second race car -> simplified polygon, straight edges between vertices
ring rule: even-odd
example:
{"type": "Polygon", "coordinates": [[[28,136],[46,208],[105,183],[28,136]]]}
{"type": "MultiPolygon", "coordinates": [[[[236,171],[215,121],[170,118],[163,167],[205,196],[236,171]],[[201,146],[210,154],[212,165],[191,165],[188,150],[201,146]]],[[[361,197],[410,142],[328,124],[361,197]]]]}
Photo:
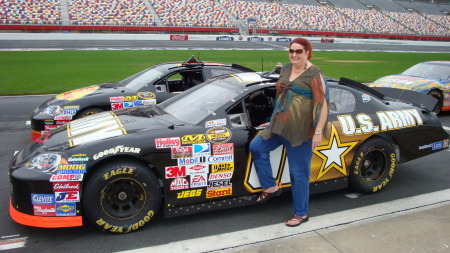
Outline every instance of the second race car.
{"type": "MultiPolygon", "coordinates": [[[[104,112],[73,121],[44,135],[17,153],[10,162],[9,172],[11,187],[10,215],[17,223],[38,227],[59,227],[82,226],[84,216],[101,230],[117,233],[125,233],[137,230],[152,220],[161,208],[166,218],[245,205],[256,204],[256,197],[262,190],[256,175],[248,145],[259,132],[259,125],[269,121],[275,103],[276,89],[274,80],[252,73],[238,73],[215,77],[177,96],[158,104],[104,112]]],[[[311,166],[310,184],[311,194],[349,187],[359,192],[370,193],[379,191],[391,182],[398,163],[402,163],[447,149],[449,144],[449,135],[442,127],[436,114],[425,108],[390,98],[362,84],[342,78],[340,82],[329,80],[330,114],[327,126],[329,134],[314,151],[311,166]]],[[[284,147],[280,147],[271,153],[273,173],[284,191],[290,190],[289,168],[284,147]]],[[[420,104],[420,96],[431,98],[418,93],[416,100],[420,104]]]]}

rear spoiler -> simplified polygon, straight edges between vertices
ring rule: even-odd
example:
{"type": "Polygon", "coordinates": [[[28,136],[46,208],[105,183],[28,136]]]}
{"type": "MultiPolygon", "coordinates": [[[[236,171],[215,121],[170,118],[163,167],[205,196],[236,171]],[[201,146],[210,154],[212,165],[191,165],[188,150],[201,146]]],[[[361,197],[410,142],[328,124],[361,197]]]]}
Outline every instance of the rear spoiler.
{"type": "Polygon", "coordinates": [[[242,71],[243,72],[256,72],[255,70],[245,67],[241,65],[236,64],[232,64],[231,66],[233,69],[237,69],[242,71]]]}

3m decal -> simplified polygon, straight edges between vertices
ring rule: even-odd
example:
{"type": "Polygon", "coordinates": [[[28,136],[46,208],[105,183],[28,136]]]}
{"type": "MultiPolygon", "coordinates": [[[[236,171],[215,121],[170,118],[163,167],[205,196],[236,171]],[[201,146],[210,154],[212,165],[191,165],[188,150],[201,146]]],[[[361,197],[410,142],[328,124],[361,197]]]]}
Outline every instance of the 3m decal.
{"type": "Polygon", "coordinates": [[[188,190],[180,192],[177,193],[177,197],[178,199],[183,198],[188,198],[197,197],[201,196],[202,192],[202,189],[199,189],[195,190],[188,190]]]}
{"type": "Polygon", "coordinates": [[[192,145],[193,149],[193,153],[192,156],[195,157],[200,157],[211,156],[211,152],[210,143],[200,143],[198,144],[194,144],[192,145]]]}
{"type": "Polygon", "coordinates": [[[56,216],[76,216],[76,204],[74,203],[57,203],[56,206],[56,216]]]}
{"type": "Polygon", "coordinates": [[[155,144],[157,149],[168,148],[174,147],[178,147],[181,145],[181,141],[179,137],[170,137],[168,138],[159,138],[155,139],[155,144]]]}
{"type": "Polygon", "coordinates": [[[212,154],[213,156],[222,155],[234,154],[234,148],[233,143],[224,143],[222,144],[213,144],[212,147],[212,154]]]}
{"type": "Polygon", "coordinates": [[[54,204],[55,202],[55,196],[52,194],[31,194],[32,205],[33,204],[54,204]]]}
{"type": "Polygon", "coordinates": [[[186,177],[187,173],[186,172],[186,166],[173,166],[171,167],[166,167],[165,170],[166,179],[180,177],[186,177]]]}
{"type": "Polygon", "coordinates": [[[124,107],[124,103],[112,103],[111,105],[111,109],[113,110],[117,110],[125,108],[124,107]]]}
{"type": "Polygon", "coordinates": [[[189,146],[184,146],[180,147],[172,147],[171,150],[171,158],[174,159],[189,157],[192,157],[193,153],[193,147],[189,146]]]}
{"type": "Polygon", "coordinates": [[[54,203],[53,205],[33,205],[33,212],[35,216],[56,216],[56,211],[54,203]]]}
{"type": "Polygon", "coordinates": [[[190,182],[190,187],[193,188],[203,187],[207,186],[207,174],[205,173],[203,174],[198,174],[190,176],[191,181],[190,182]]]}
{"type": "Polygon", "coordinates": [[[55,201],[56,203],[65,202],[79,202],[80,200],[80,196],[79,191],[72,191],[70,192],[55,192],[55,201]]]}
{"type": "Polygon", "coordinates": [[[204,134],[194,134],[192,135],[186,135],[181,138],[182,144],[187,144],[202,143],[206,142],[206,138],[204,134]]]}
{"type": "Polygon", "coordinates": [[[82,174],[87,172],[86,165],[87,164],[60,164],[57,172],[60,174],[82,174]]]}
{"type": "Polygon", "coordinates": [[[140,153],[140,148],[131,147],[127,147],[123,145],[119,145],[113,148],[107,149],[98,153],[93,156],[93,159],[96,160],[104,156],[110,155],[114,155],[118,153],[133,153],[137,154],[140,153]]]}
{"type": "Polygon", "coordinates": [[[362,113],[355,116],[356,120],[356,124],[352,116],[353,115],[338,115],[337,117],[341,125],[342,130],[343,134],[348,136],[371,133],[374,133],[399,129],[419,125],[423,125],[423,121],[417,109],[410,109],[408,110],[383,111],[377,112],[377,114],[379,125],[374,124],[372,119],[369,115],[362,113]],[[357,129],[357,123],[360,127],[357,129]]]}
{"type": "Polygon", "coordinates": [[[174,179],[173,179],[170,185],[170,190],[180,190],[189,189],[189,183],[187,179],[185,178],[176,178],[174,179]]]}
{"type": "Polygon", "coordinates": [[[231,187],[229,188],[219,189],[211,190],[207,190],[206,193],[206,198],[210,198],[221,197],[225,196],[232,195],[232,189],[231,187]]]}
{"type": "Polygon", "coordinates": [[[318,173],[316,180],[318,180],[322,177],[329,171],[334,168],[346,176],[347,174],[346,165],[344,160],[346,155],[350,152],[353,147],[355,147],[358,142],[357,141],[353,142],[342,143],[334,125],[332,125],[332,129],[330,138],[328,144],[317,147],[314,151],[314,153],[323,160],[318,173]]]}
{"type": "Polygon", "coordinates": [[[59,182],[76,181],[82,181],[83,179],[84,174],[55,174],[57,175],[52,175],[49,181],[52,182],[59,182]]]}
{"type": "Polygon", "coordinates": [[[231,139],[231,137],[232,135],[230,130],[224,127],[214,127],[216,128],[211,128],[207,130],[206,134],[205,134],[208,141],[212,143],[224,143],[231,139]]]}
{"type": "Polygon", "coordinates": [[[211,164],[211,173],[217,173],[230,172],[234,171],[234,162],[229,162],[225,163],[211,164]]]}
{"type": "Polygon", "coordinates": [[[127,174],[133,174],[135,170],[135,167],[123,167],[121,168],[115,169],[108,172],[103,175],[103,177],[106,181],[107,180],[111,177],[118,175],[127,174]]]}
{"type": "Polygon", "coordinates": [[[79,120],[70,122],[67,126],[67,130],[69,141],[71,147],[112,137],[119,136],[127,134],[121,123],[112,111],[107,112],[98,113],[86,118],[79,119],[79,120]]]}

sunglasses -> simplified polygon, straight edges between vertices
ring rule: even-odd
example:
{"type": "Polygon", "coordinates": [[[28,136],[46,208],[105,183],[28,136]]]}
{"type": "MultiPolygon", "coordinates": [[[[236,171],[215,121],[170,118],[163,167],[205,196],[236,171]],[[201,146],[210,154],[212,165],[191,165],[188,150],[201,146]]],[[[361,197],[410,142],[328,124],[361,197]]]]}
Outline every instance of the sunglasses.
{"type": "Polygon", "coordinates": [[[301,54],[305,51],[307,50],[302,49],[292,50],[294,49],[289,49],[289,53],[292,54],[295,52],[297,54],[301,54]]]}

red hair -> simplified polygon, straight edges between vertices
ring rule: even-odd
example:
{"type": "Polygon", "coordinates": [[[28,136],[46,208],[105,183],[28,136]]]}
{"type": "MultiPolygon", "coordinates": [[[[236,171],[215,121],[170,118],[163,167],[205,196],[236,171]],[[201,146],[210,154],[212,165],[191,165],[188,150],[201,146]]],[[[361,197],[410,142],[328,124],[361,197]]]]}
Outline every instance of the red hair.
{"type": "Polygon", "coordinates": [[[311,42],[309,40],[302,38],[296,38],[290,42],[289,46],[292,46],[292,44],[299,44],[303,46],[306,51],[307,49],[308,53],[308,58],[306,59],[310,60],[311,59],[313,55],[312,52],[313,50],[311,42]]]}

